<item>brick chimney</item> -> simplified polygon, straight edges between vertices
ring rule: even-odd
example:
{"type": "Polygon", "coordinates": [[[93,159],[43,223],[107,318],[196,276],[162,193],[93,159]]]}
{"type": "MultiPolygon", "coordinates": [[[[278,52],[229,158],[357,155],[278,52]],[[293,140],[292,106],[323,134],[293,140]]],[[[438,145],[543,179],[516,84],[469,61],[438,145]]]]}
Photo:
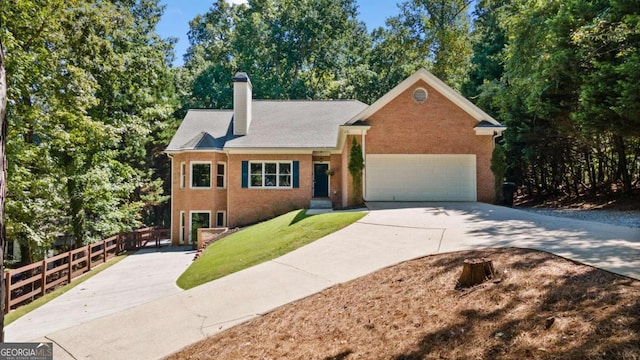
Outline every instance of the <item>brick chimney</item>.
{"type": "Polygon", "coordinates": [[[237,72],[233,78],[234,88],[233,104],[234,116],[234,127],[233,129],[234,135],[244,135],[248,134],[252,115],[252,85],[247,74],[243,72],[237,72]]]}

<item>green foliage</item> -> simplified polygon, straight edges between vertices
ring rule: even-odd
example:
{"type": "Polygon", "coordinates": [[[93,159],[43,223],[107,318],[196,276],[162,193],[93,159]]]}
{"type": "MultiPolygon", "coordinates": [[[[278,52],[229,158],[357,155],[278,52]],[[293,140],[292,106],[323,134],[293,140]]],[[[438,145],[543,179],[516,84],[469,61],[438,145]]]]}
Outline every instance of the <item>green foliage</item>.
{"type": "MultiPolygon", "coordinates": [[[[2,42],[2,36],[0,36],[0,164],[3,164],[0,167],[0,273],[4,275],[5,257],[4,251],[6,242],[5,217],[6,179],[7,181],[6,170],[6,137],[7,121],[6,117],[7,99],[7,86],[4,55],[4,48],[2,42]]],[[[4,311],[0,316],[0,341],[4,341],[4,311]]],[[[0,291],[0,296],[6,300],[4,287],[0,291]]]]}
{"type": "Polygon", "coordinates": [[[177,280],[177,285],[185,290],[278,257],[345,227],[363,217],[365,213],[329,213],[310,216],[305,214],[305,210],[296,210],[273,219],[247,228],[211,244],[203,253],[177,280]]]}
{"type": "Polygon", "coordinates": [[[8,161],[7,235],[10,241],[17,240],[30,260],[41,258],[58,236],[71,235],[78,246],[140,225],[141,209],[163,199],[153,173],[149,169],[157,150],[150,145],[176,107],[172,75],[168,63],[172,56],[172,40],[160,40],[154,29],[163,11],[156,1],[48,1],[24,0],[0,8],[0,34],[6,41],[9,96],[7,151],[8,161]]]}
{"type": "Polygon", "coordinates": [[[502,191],[502,184],[505,180],[505,177],[507,169],[507,160],[503,149],[501,145],[495,145],[492,153],[491,164],[490,168],[494,176],[494,189],[496,196],[496,203],[501,203],[502,191]]]}
{"type": "Polygon", "coordinates": [[[207,13],[192,19],[189,37],[191,45],[185,58],[185,69],[178,74],[179,91],[184,107],[231,108],[231,77],[236,70],[250,73],[256,98],[273,99],[305,99],[352,98],[371,103],[421,67],[427,67],[453,87],[459,88],[465,79],[471,53],[469,37],[470,20],[466,13],[469,1],[449,0],[438,4],[418,0],[405,2],[402,7],[402,14],[387,19],[387,26],[368,33],[365,25],[357,20],[357,8],[355,0],[287,0],[283,1],[265,0],[249,1],[248,5],[229,5],[227,1],[217,0],[207,13]]]}
{"type": "Polygon", "coordinates": [[[461,89],[463,94],[468,98],[474,99],[476,104],[486,111],[497,112],[498,108],[493,101],[495,92],[490,89],[497,86],[504,71],[501,55],[506,43],[506,35],[504,29],[500,27],[499,18],[499,9],[508,1],[504,0],[482,0],[477,3],[474,13],[475,17],[474,30],[471,37],[473,53],[467,81],[461,89]]]}
{"type": "Polygon", "coordinates": [[[465,93],[495,115],[508,126],[504,147],[507,157],[507,173],[534,195],[559,193],[577,195],[587,188],[594,193],[620,186],[629,192],[640,179],[640,169],[637,159],[637,150],[640,143],[638,107],[640,84],[638,75],[640,38],[638,28],[637,6],[624,1],[559,1],[537,2],[519,1],[479,1],[476,11],[478,18],[475,31],[474,62],[469,82],[464,86],[465,93]]]}
{"type": "Polygon", "coordinates": [[[455,89],[459,89],[465,81],[471,55],[471,44],[469,35],[471,22],[466,12],[471,1],[467,0],[445,0],[441,1],[421,0],[408,0],[401,4],[401,13],[398,19],[402,23],[402,28],[405,32],[403,46],[418,49],[419,54],[433,74],[455,89]]]}
{"type": "Polygon", "coordinates": [[[179,92],[185,107],[231,108],[232,86],[230,79],[235,71],[245,71],[251,75],[255,97],[269,99],[320,99],[347,93],[344,85],[345,69],[349,64],[359,60],[360,55],[351,50],[368,41],[364,25],[355,20],[357,12],[354,0],[282,1],[263,0],[250,1],[248,5],[231,6],[225,0],[217,0],[206,14],[198,16],[191,21],[189,36],[191,45],[185,57],[185,66],[179,77],[179,92]]]}
{"type": "Polygon", "coordinates": [[[352,178],[352,185],[353,189],[352,202],[356,205],[361,204],[363,200],[362,196],[362,181],[363,177],[364,161],[362,153],[362,148],[358,141],[354,138],[352,138],[351,146],[350,150],[348,168],[352,178]]]}

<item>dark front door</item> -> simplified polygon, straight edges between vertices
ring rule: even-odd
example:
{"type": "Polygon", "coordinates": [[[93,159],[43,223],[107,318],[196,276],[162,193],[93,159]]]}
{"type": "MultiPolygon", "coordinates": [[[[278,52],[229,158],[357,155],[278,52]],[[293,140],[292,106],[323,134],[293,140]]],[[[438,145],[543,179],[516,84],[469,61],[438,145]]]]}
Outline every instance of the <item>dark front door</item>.
{"type": "Polygon", "coordinates": [[[329,197],[329,178],[327,172],[329,168],[329,164],[321,163],[314,163],[314,197],[329,197]]]}

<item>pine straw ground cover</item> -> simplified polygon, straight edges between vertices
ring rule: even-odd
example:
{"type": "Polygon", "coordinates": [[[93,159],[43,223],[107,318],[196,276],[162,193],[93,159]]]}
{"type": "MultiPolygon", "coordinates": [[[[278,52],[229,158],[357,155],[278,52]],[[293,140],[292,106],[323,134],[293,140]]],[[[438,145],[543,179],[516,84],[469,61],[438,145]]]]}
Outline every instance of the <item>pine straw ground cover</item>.
{"type": "Polygon", "coordinates": [[[640,282],[590,267],[574,263],[547,253],[521,249],[493,249],[432,256],[404,263],[347,283],[335,286],[320,293],[282,307],[268,314],[192,345],[173,355],[169,359],[479,359],[640,359],[640,282]],[[497,279],[468,289],[456,290],[455,285],[461,272],[463,259],[489,257],[499,275],[497,279]]]}

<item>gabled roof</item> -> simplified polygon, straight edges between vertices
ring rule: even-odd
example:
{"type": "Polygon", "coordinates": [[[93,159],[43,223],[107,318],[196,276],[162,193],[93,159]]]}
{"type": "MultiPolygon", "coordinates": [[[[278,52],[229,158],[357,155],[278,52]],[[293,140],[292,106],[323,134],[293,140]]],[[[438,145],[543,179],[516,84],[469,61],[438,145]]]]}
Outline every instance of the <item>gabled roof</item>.
{"type": "Polygon", "coordinates": [[[336,135],[340,126],[368,106],[356,100],[318,101],[293,100],[285,101],[276,101],[254,100],[252,104],[253,111],[251,124],[246,136],[239,137],[227,143],[226,148],[334,148],[336,144],[336,135]]]}
{"type": "Polygon", "coordinates": [[[420,69],[369,106],[357,100],[329,100],[325,101],[285,100],[280,101],[260,100],[252,100],[252,120],[247,134],[241,136],[233,135],[233,110],[189,110],[165,152],[176,152],[190,150],[212,150],[235,149],[240,152],[245,149],[330,149],[341,148],[346,133],[362,133],[368,129],[367,119],[403,92],[421,80],[440,93],[478,121],[475,131],[477,135],[493,135],[505,131],[505,127],[425,69],[420,69]]]}
{"type": "Polygon", "coordinates": [[[484,121],[497,126],[503,126],[499,122],[486,113],[460,94],[447,85],[424,68],[421,68],[368,107],[350,119],[346,124],[353,124],[359,121],[365,120],[378,111],[407,89],[414,85],[417,81],[422,80],[471,116],[480,122],[484,121]]]}
{"type": "Polygon", "coordinates": [[[208,133],[202,132],[197,135],[191,140],[182,146],[183,149],[195,149],[199,150],[206,149],[221,149],[224,145],[223,139],[216,139],[208,133]]]}
{"type": "Polygon", "coordinates": [[[252,121],[247,135],[233,136],[233,110],[189,110],[165,152],[173,152],[191,150],[212,150],[254,148],[272,149],[277,148],[296,148],[317,149],[336,148],[336,135],[340,126],[368,106],[356,100],[318,101],[295,100],[285,101],[252,100],[252,121]]]}
{"type": "Polygon", "coordinates": [[[230,137],[230,123],[233,113],[231,110],[189,110],[165,151],[202,150],[222,149],[230,137]]]}

